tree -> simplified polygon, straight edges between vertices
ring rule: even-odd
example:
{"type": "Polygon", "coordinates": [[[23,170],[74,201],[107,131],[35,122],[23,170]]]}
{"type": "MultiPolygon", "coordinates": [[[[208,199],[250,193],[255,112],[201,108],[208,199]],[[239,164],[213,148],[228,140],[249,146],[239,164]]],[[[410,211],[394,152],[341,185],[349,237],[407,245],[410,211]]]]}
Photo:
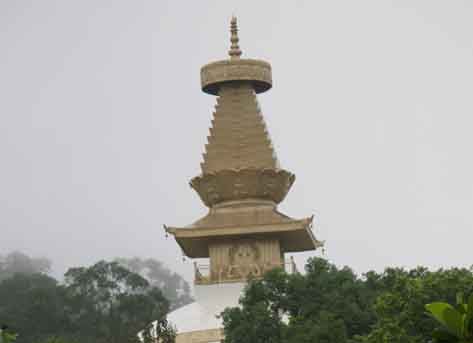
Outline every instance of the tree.
{"type": "Polygon", "coordinates": [[[118,263],[132,272],[140,275],[148,281],[150,285],[159,288],[170,303],[170,309],[173,310],[194,301],[191,296],[189,284],[179,275],[172,272],[160,262],[154,259],[141,259],[136,257],[131,259],[123,258],[117,258],[116,260],[118,263]]]}
{"type": "Polygon", "coordinates": [[[441,269],[436,271],[430,271],[425,268],[420,267],[409,271],[397,268],[388,268],[378,277],[380,292],[374,304],[374,310],[376,314],[376,321],[370,333],[359,338],[361,342],[371,343],[386,342],[424,343],[431,339],[431,334],[437,325],[433,317],[425,315],[425,304],[437,301],[455,303],[457,293],[471,294],[473,290],[473,270],[464,268],[441,269]]]}
{"type": "Polygon", "coordinates": [[[4,256],[0,255],[0,282],[9,278],[16,274],[27,274],[29,275],[37,273],[42,273],[46,274],[50,271],[51,263],[48,259],[44,258],[32,258],[18,251],[14,251],[4,256]]]}
{"type": "Polygon", "coordinates": [[[438,300],[453,303],[457,292],[473,294],[473,270],[456,268],[433,271],[421,267],[410,270],[398,268],[387,268],[383,273],[369,272],[361,277],[356,276],[349,267],[339,268],[320,258],[313,258],[307,263],[304,275],[297,274],[289,275],[280,270],[271,271],[260,280],[254,280],[249,283],[240,301],[240,307],[226,309],[222,314],[226,343],[236,343],[241,341],[283,343],[307,342],[340,343],[423,343],[428,341],[437,324],[433,318],[425,314],[425,304],[438,300]]]}
{"type": "Polygon", "coordinates": [[[245,290],[245,295],[240,300],[241,307],[229,308],[222,313],[222,319],[224,324],[225,342],[228,343],[245,342],[260,343],[280,343],[286,326],[282,319],[282,314],[279,310],[279,300],[272,284],[284,284],[288,277],[279,270],[274,270],[266,275],[265,279],[261,281],[251,281],[247,286],[245,290]]]}
{"type": "Polygon", "coordinates": [[[65,275],[66,288],[69,304],[69,315],[74,324],[73,331],[85,341],[101,343],[119,343],[136,341],[136,334],[156,319],[160,322],[164,321],[169,308],[169,303],[158,288],[150,286],[147,280],[135,273],[131,272],[116,262],[109,262],[101,261],[88,268],[73,268],[68,270],[65,275]]]}
{"type": "Polygon", "coordinates": [[[149,284],[147,280],[114,262],[110,263],[102,261],[88,268],[72,268],[65,274],[65,285],[42,273],[31,273],[35,270],[45,271],[45,268],[19,268],[18,266],[36,265],[27,259],[20,258],[9,256],[8,261],[28,261],[24,263],[7,263],[2,265],[15,266],[7,270],[24,271],[14,273],[0,283],[0,323],[8,324],[14,332],[20,332],[18,341],[22,343],[69,343],[86,342],[95,343],[108,342],[136,342],[138,333],[157,320],[157,324],[153,326],[154,334],[158,334],[164,343],[173,342],[175,333],[165,320],[170,305],[159,289],[149,284]]]}
{"type": "Polygon", "coordinates": [[[58,285],[56,280],[46,275],[40,274],[16,274],[0,283],[0,317],[3,323],[7,324],[16,332],[20,332],[19,339],[22,342],[32,342],[43,339],[47,336],[54,333],[59,334],[68,330],[67,321],[65,316],[64,293],[64,289],[58,285]]]}
{"type": "Polygon", "coordinates": [[[376,295],[375,291],[370,288],[370,283],[363,282],[348,268],[339,269],[322,259],[315,258],[310,260],[306,267],[306,275],[295,274],[291,275],[277,269],[266,274],[262,280],[255,280],[249,283],[240,302],[240,307],[225,310],[222,315],[224,327],[226,343],[234,343],[243,341],[283,343],[296,342],[312,342],[337,343],[348,342],[349,338],[369,332],[370,326],[374,321],[374,314],[371,307],[376,295]]]}

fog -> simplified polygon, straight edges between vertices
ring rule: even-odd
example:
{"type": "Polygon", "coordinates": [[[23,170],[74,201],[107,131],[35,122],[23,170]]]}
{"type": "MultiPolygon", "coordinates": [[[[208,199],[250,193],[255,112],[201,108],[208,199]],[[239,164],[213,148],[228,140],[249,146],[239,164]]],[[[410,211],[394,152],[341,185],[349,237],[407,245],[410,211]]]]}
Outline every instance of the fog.
{"type": "Polygon", "coordinates": [[[274,88],[258,98],[282,166],[296,174],[296,182],[280,209],[294,218],[315,215],[315,235],[326,242],[325,255],[320,251],[296,255],[299,265],[309,256],[323,256],[338,265],[349,265],[359,273],[388,266],[470,266],[473,236],[473,134],[473,3],[468,1],[172,1],[21,1],[0,1],[0,254],[15,250],[53,259],[55,275],[61,275],[66,268],[121,256],[154,257],[190,279],[193,263],[184,260],[173,238],[166,239],[161,225],[183,226],[192,223],[207,211],[187,182],[198,174],[215,98],[200,92],[199,68],[208,62],[226,57],[229,44],[228,26],[232,13],[238,15],[243,56],[264,59],[272,63],[274,88]]]}

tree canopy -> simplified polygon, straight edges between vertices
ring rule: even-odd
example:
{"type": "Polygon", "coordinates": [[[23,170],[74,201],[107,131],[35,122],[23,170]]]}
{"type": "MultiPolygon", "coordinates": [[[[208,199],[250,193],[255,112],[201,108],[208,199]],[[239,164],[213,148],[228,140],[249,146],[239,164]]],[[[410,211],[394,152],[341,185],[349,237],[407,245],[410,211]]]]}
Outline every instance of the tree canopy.
{"type": "Polygon", "coordinates": [[[69,329],[65,314],[66,308],[64,301],[65,292],[64,288],[58,285],[56,280],[46,275],[40,274],[16,274],[0,283],[0,319],[3,324],[7,324],[15,332],[19,332],[19,342],[33,342],[43,338],[52,333],[61,334],[65,332],[69,329]]]}
{"type": "MultiPolygon", "coordinates": [[[[473,296],[465,303],[459,302],[458,294],[473,295],[473,268],[454,268],[432,271],[422,267],[409,270],[400,268],[387,268],[381,273],[371,271],[361,276],[356,275],[349,267],[340,268],[321,258],[313,258],[306,264],[304,274],[288,274],[280,269],[273,270],[260,279],[250,280],[241,299],[239,307],[226,309],[222,314],[226,343],[248,342],[257,343],[422,343],[431,341],[444,342],[439,338],[448,337],[453,342],[471,339],[473,296]],[[450,310],[456,301],[458,316],[450,310]],[[462,331],[458,331],[458,322],[463,323],[462,331]],[[451,315],[462,321],[450,321],[451,315]],[[456,341],[452,331],[460,336],[456,341]],[[440,329],[436,319],[445,327],[440,329]],[[428,315],[426,309],[433,314],[428,315]]],[[[163,343],[172,343],[176,334],[166,321],[166,315],[170,308],[182,305],[191,300],[188,284],[157,261],[149,259],[118,259],[112,262],[101,261],[89,267],[71,268],[66,272],[64,282],[59,282],[46,274],[51,264],[44,259],[31,259],[19,252],[2,257],[0,274],[0,325],[7,324],[11,333],[19,332],[17,342],[24,343],[124,343],[137,341],[137,332],[142,330],[143,337],[152,341],[153,333],[158,333],[163,343]]]]}
{"type": "Polygon", "coordinates": [[[425,313],[424,304],[436,301],[453,302],[458,292],[469,294],[473,291],[473,270],[455,268],[444,270],[430,271],[423,267],[410,270],[398,268],[387,268],[383,273],[369,272],[359,278],[349,267],[339,268],[321,258],[312,258],[305,267],[305,274],[288,274],[280,270],[271,271],[261,280],[254,280],[249,283],[240,301],[240,307],[225,310],[222,315],[226,339],[226,343],[233,343],[245,341],[256,343],[293,343],[297,342],[348,343],[417,343],[429,341],[436,324],[434,319],[425,313]]]}
{"type": "Polygon", "coordinates": [[[159,288],[151,286],[148,281],[139,275],[128,270],[116,262],[109,262],[101,261],[88,268],[73,268],[68,270],[65,275],[67,296],[69,310],[73,319],[73,326],[72,331],[89,338],[89,341],[109,343],[119,343],[136,340],[136,333],[155,320],[164,320],[169,308],[169,303],[165,298],[159,288]]]}
{"type": "MultiPolygon", "coordinates": [[[[173,342],[174,330],[167,324],[166,317],[171,305],[161,290],[139,274],[131,271],[117,262],[100,261],[92,266],[72,268],[65,273],[65,281],[61,283],[43,272],[49,269],[39,268],[24,254],[14,254],[14,259],[10,255],[5,264],[8,275],[0,283],[0,324],[7,324],[12,331],[18,333],[18,343],[74,343],[78,342],[105,343],[117,343],[136,342],[138,338],[137,333],[148,328],[156,331],[165,338],[165,342],[173,342]],[[158,324],[152,328],[150,324],[156,320],[158,324]],[[10,261],[21,261],[20,265],[10,261]]],[[[167,279],[163,279],[161,284],[167,287],[167,279]]],[[[154,277],[157,285],[158,277],[154,277]]]]}
{"type": "Polygon", "coordinates": [[[140,275],[148,281],[150,285],[159,288],[170,303],[170,309],[173,310],[189,303],[193,301],[190,290],[189,284],[178,274],[171,271],[167,268],[159,261],[150,258],[146,259],[136,258],[120,258],[116,259],[117,262],[132,272],[140,275]]]}

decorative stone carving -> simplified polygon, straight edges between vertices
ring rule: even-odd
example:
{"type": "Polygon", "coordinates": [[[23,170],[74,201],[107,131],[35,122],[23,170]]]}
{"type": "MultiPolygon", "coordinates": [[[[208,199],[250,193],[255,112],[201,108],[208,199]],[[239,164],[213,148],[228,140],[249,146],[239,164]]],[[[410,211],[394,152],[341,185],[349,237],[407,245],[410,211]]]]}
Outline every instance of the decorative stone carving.
{"type": "Polygon", "coordinates": [[[191,180],[190,185],[199,195],[206,206],[210,207],[221,202],[246,199],[257,199],[270,200],[279,203],[284,199],[295,179],[294,174],[282,169],[266,169],[247,168],[238,170],[222,170],[195,177],[191,180]]]}
{"type": "Polygon", "coordinates": [[[254,241],[242,241],[231,247],[229,251],[230,264],[228,267],[225,275],[226,279],[247,279],[249,276],[258,277],[262,275],[260,263],[260,255],[258,247],[254,241]]]}
{"type": "Polygon", "coordinates": [[[283,267],[283,263],[279,241],[273,238],[269,239],[241,239],[216,241],[209,246],[210,264],[210,272],[209,277],[202,277],[199,273],[199,278],[196,278],[196,283],[199,284],[245,281],[250,277],[259,278],[266,272],[277,267],[283,267]]]}

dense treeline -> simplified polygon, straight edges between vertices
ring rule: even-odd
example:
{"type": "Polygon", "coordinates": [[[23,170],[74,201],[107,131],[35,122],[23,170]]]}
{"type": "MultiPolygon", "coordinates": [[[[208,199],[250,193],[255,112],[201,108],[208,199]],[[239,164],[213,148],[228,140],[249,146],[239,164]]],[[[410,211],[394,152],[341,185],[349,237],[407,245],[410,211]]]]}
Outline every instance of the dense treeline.
{"type": "Polygon", "coordinates": [[[72,343],[76,342],[105,343],[117,343],[136,342],[137,338],[136,333],[156,320],[164,335],[172,337],[174,333],[165,320],[168,310],[190,303],[191,299],[189,285],[181,277],[165,268],[160,262],[150,259],[118,259],[112,262],[100,261],[90,267],[71,268],[67,271],[63,282],[59,282],[47,274],[51,264],[47,259],[33,259],[17,251],[6,256],[0,256],[0,325],[8,325],[10,331],[19,333],[16,343],[72,343]]]}
{"type": "Polygon", "coordinates": [[[433,271],[421,267],[411,270],[388,268],[382,273],[370,272],[359,278],[348,266],[340,269],[320,258],[312,258],[306,266],[306,273],[289,275],[280,270],[271,271],[263,279],[250,282],[240,302],[241,308],[227,309],[223,314],[226,339],[226,343],[248,342],[257,343],[307,343],[311,342],[326,343],[424,343],[431,341],[433,329],[439,326],[434,319],[426,314],[425,305],[437,301],[442,301],[455,304],[457,294],[473,294],[473,270],[456,268],[433,271]]]}
{"type": "MultiPolygon", "coordinates": [[[[383,273],[369,272],[360,278],[349,267],[339,268],[320,258],[313,258],[307,263],[304,274],[288,274],[280,270],[271,271],[261,280],[250,281],[240,301],[240,307],[227,309],[222,315],[227,343],[247,342],[258,343],[428,343],[438,325],[432,316],[427,315],[425,305],[435,302],[456,303],[458,294],[473,295],[473,269],[455,268],[432,271],[421,267],[410,270],[389,267],[383,273]]],[[[172,343],[175,334],[165,319],[168,311],[191,301],[189,286],[183,279],[166,269],[158,261],[137,259],[118,259],[112,262],[101,261],[89,267],[70,268],[61,283],[49,276],[50,263],[45,259],[32,259],[21,253],[13,253],[0,258],[0,325],[7,324],[10,332],[19,332],[17,343],[124,343],[137,341],[136,332],[146,327],[154,320],[158,320],[157,329],[163,343],[172,343]]],[[[438,340],[434,342],[473,342],[473,296],[471,301],[457,308],[470,322],[461,333],[470,340],[438,340]]],[[[434,306],[429,309],[452,308],[444,304],[434,306]]],[[[452,332],[440,332],[444,337],[452,332]]],[[[450,319],[447,324],[455,326],[450,319]]],[[[446,313],[438,313],[440,318],[446,313]]]]}

